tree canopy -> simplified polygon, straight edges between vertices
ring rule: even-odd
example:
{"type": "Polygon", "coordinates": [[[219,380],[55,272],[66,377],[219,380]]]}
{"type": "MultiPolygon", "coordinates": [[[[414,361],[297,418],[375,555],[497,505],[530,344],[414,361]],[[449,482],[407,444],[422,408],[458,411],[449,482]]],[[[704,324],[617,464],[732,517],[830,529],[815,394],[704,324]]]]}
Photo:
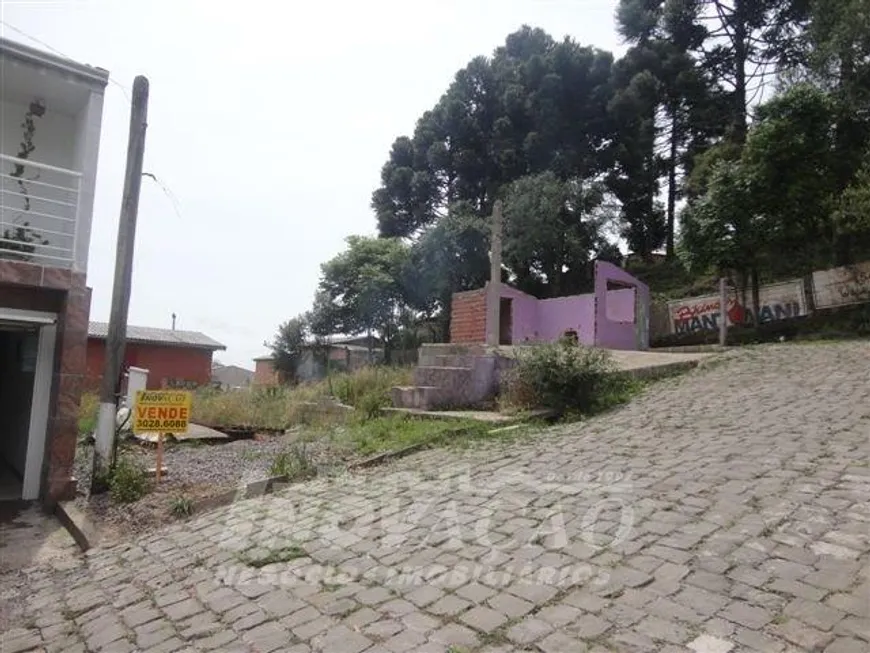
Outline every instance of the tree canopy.
{"type": "Polygon", "coordinates": [[[309,323],[307,315],[301,315],[290,319],[279,326],[277,333],[271,342],[265,344],[272,353],[272,366],[284,382],[293,383],[297,382],[297,371],[309,334],[309,323]]]}
{"type": "Polygon", "coordinates": [[[419,117],[413,133],[398,136],[392,144],[371,201],[380,237],[350,237],[347,250],[325,264],[309,324],[312,332],[378,333],[389,343],[414,320],[436,318],[448,325],[452,293],[483,286],[489,276],[489,217],[496,198],[505,202],[503,280],[542,298],[587,291],[594,259],[621,260],[625,249],[646,261],[663,249],[675,266],[685,265],[691,273],[724,273],[751,287],[757,303],[760,280],[802,275],[815,268],[845,264],[870,256],[870,17],[864,0],[618,0],[615,25],[630,47],[622,58],[567,37],[559,41],[539,28],[523,26],[488,56],[477,56],[456,73],[442,97],[419,117]]]}

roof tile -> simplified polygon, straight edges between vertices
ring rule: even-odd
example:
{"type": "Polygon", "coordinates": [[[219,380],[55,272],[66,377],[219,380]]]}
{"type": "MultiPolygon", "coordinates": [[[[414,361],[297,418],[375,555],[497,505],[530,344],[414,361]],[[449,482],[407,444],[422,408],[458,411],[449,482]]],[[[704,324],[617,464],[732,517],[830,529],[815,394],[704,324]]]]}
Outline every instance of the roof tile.
{"type": "MultiPolygon", "coordinates": [[[[126,339],[130,342],[136,342],[146,344],[160,344],[191,347],[214,350],[227,350],[224,345],[200,332],[132,326],[128,324],[126,339]]],[[[108,324],[101,322],[90,322],[88,332],[89,338],[106,339],[108,332],[108,324]]]]}

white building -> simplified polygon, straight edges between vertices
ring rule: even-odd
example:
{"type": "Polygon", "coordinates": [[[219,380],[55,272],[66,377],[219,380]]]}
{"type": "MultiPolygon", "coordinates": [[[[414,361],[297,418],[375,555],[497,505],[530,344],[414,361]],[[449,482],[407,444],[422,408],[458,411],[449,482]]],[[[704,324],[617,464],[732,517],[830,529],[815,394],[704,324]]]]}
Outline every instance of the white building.
{"type": "Polygon", "coordinates": [[[104,94],[109,76],[108,71],[81,64],[5,39],[0,39],[0,498],[42,499],[51,504],[75,491],[71,480],[77,433],[77,413],[84,373],[90,298],[86,277],[104,94]]]}

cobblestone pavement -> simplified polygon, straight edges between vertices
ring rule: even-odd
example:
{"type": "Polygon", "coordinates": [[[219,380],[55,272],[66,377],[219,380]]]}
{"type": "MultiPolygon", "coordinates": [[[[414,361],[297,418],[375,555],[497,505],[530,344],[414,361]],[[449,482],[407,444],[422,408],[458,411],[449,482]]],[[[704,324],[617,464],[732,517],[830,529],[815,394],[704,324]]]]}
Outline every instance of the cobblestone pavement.
{"type": "Polygon", "coordinates": [[[694,652],[784,651],[867,652],[870,648],[870,351],[867,343],[760,347],[729,354],[723,362],[655,385],[628,407],[584,423],[554,428],[531,439],[470,449],[431,451],[361,476],[295,485],[269,497],[244,501],[114,548],[90,551],[74,569],[30,568],[18,581],[2,578],[3,601],[20,611],[3,635],[1,651],[171,651],[394,652],[631,651],[694,652]]]}

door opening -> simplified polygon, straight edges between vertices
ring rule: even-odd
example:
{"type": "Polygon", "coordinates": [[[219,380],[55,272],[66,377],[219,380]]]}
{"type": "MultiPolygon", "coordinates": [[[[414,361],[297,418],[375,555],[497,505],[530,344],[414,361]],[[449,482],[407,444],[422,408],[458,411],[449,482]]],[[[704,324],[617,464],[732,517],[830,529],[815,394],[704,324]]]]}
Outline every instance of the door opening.
{"type": "Polygon", "coordinates": [[[35,327],[6,324],[0,327],[0,500],[21,499],[26,465],[26,459],[33,394],[38,333],[35,327]]]}
{"type": "Polygon", "coordinates": [[[54,346],[57,332],[54,314],[0,308],[0,500],[33,500],[39,498],[54,365],[54,346]]]}
{"type": "Polygon", "coordinates": [[[501,298],[500,302],[499,323],[499,345],[512,345],[512,299],[508,298],[501,298]]]}

